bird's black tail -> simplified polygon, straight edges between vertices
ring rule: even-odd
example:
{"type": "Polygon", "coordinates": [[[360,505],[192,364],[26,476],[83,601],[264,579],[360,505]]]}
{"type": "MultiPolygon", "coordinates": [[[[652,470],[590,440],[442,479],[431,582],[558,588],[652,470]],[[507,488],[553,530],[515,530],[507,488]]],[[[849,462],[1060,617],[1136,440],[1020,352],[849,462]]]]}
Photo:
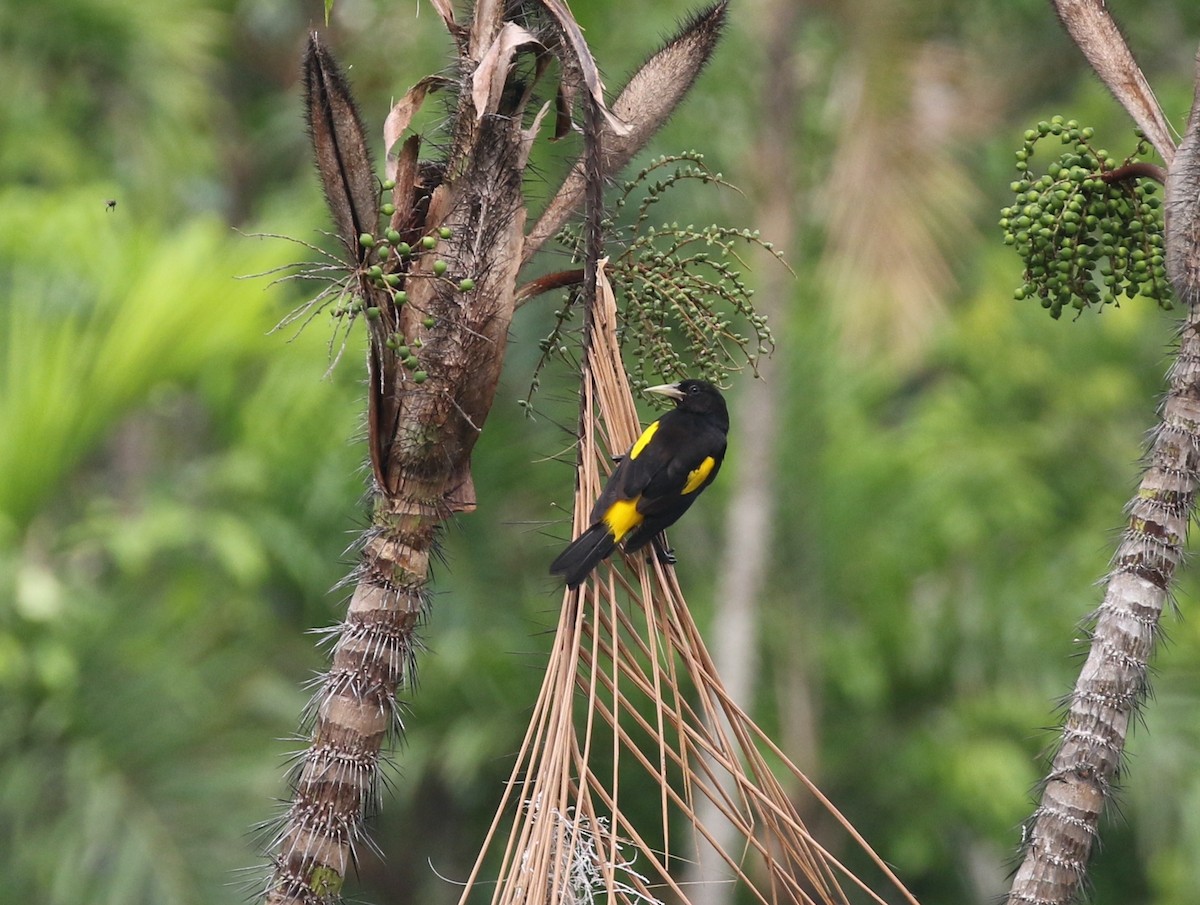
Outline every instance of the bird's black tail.
{"type": "Polygon", "coordinates": [[[565,549],[553,562],[550,567],[550,574],[563,575],[569,588],[575,589],[584,581],[593,568],[612,553],[616,545],[615,541],[606,524],[602,522],[591,527],[565,549]]]}

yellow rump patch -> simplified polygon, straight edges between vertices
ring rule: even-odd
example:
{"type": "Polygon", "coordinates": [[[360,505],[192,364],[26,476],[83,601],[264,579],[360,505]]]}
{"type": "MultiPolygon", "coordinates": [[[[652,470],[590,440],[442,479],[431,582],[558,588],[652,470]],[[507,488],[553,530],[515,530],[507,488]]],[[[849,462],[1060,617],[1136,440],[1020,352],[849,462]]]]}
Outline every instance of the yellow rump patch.
{"type": "Polygon", "coordinates": [[[604,515],[603,520],[608,527],[614,539],[619,542],[632,530],[644,521],[644,516],[637,511],[637,505],[640,500],[640,496],[631,500],[622,500],[613,504],[604,515]]]}
{"type": "Polygon", "coordinates": [[[694,492],[702,485],[711,473],[715,465],[715,460],[710,456],[704,459],[698,467],[689,473],[688,479],[683,488],[682,493],[684,495],[694,492]]]}
{"type": "Polygon", "coordinates": [[[629,459],[636,459],[652,439],[659,427],[659,421],[656,420],[647,426],[632,448],[629,454],[629,459]]]}

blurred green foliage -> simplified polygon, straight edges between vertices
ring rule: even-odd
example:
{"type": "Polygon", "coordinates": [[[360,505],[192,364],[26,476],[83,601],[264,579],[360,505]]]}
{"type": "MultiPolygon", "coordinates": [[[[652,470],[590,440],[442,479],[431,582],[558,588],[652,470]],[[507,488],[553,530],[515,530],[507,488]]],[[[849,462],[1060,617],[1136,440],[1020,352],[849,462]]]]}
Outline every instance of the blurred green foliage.
{"type": "MultiPolygon", "coordinates": [[[[289,242],[248,237],[257,230],[312,239],[328,227],[305,147],[295,76],[305,28],[323,21],[323,4],[260,0],[65,0],[44,16],[38,3],[0,5],[0,133],[0,718],[0,903],[236,903],[262,879],[252,826],[272,816],[307,681],[325,660],[308,630],[335,622],[362,512],[361,336],[326,380],[328,328],[320,321],[296,337],[269,329],[305,295],[296,285],[237,279],[310,256],[289,242]]],[[[898,4],[883,22],[867,3],[808,10],[798,57],[806,99],[796,150],[805,228],[789,258],[800,276],[775,323],[783,396],[777,548],[761,619],[762,679],[754,712],[785,745],[813,752],[805,767],[928,904],[985,901],[1000,888],[1052,736],[1053,702],[1072,682],[1078,624],[1093,606],[1163,381],[1174,322],[1140,304],[1057,325],[1010,298],[1017,268],[990,228],[1007,186],[1010,154],[1031,121],[1060,110],[1093,123],[1113,147],[1128,127],[1058,34],[1043,3],[1030,3],[898,4]],[[836,159],[844,60],[867,59],[867,88],[915,41],[966,56],[998,86],[953,150],[977,187],[966,214],[980,229],[945,238],[959,285],[919,358],[901,363],[860,357],[837,338],[836,299],[815,279],[824,245],[819,186],[836,159]]],[[[375,837],[387,860],[364,850],[354,896],[375,901],[445,902],[466,872],[524,729],[560,596],[544,568],[566,532],[575,382],[568,368],[545,374],[532,421],[520,409],[555,303],[547,298],[520,312],[498,401],[474,459],[481,508],[448,529],[417,687],[375,837]]],[[[1195,724],[1200,637],[1193,620],[1173,624],[1121,803],[1096,864],[1095,900],[1185,905],[1200,884],[1200,756],[1195,724]]],[[[737,6],[728,44],[650,154],[697,146],[733,183],[749,182],[764,67],[751,16],[737,6]]],[[[335,5],[330,36],[376,129],[394,96],[445,61],[435,13],[365,0],[335,5]]],[[[1169,114],[1186,109],[1198,13],[1160,0],[1128,24],[1169,114]]],[[[647,5],[631,23],[622,4],[572,3],[615,87],[687,5],[647,5]]],[[[729,485],[720,481],[675,537],[684,586],[705,622],[729,485]]],[[[753,197],[700,188],[671,198],[663,219],[754,225],[753,197]]],[[[538,159],[543,173],[560,173],[574,146],[571,139],[538,159]]],[[[737,422],[736,396],[732,458],[755,426],[737,422]]],[[[1185,575],[1181,606],[1195,601],[1195,580],[1185,575]]]]}

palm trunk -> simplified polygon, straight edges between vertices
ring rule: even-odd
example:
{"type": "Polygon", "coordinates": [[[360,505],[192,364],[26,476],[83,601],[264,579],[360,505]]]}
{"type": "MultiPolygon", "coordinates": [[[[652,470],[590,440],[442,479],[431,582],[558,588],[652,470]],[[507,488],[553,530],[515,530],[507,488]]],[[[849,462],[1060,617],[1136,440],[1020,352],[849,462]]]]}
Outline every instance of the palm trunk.
{"type": "MultiPolygon", "coordinates": [[[[276,905],[334,901],[350,868],[377,785],[381,747],[390,729],[396,726],[396,692],[412,682],[417,628],[425,606],[430,557],[441,523],[454,513],[474,508],[469,456],[492,403],[506,347],[525,219],[521,187],[524,160],[521,116],[474,116],[471,91],[461,93],[458,129],[444,177],[435,176],[422,185],[412,167],[397,182],[397,213],[392,222],[415,247],[423,236],[438,235],[442,240],[406,264],[389,258],[408,296],[398,304],[389,285],[370,276],[371,254],[352,240],[345,242],[357,259],[357,291],[367,307],[379,309],[370,326],[368,434],[375,489],[373,525],[366,534],[346,619],[337,627],[332,666],[313,699],[313,730],[295,781],[292,804],[274,846],[275,869],[264,901],[276,905]],[[420,380],[385,341],[396,334],[419,352],[420,380]],[[450,279],[439,279],[433,261],[445,261],[450,279]],[[471,277],[471,291],[460,291],[457,280],[471,277]]],[[[329,200],[343,238],[375,230],[379,201],[362,128],[336,64],[314,39],[307,62],[312,128],[329,200]]],[[[499,30],[499,9],[492,23],[475,23],[485,43],[499,30]]]]}
{"type": "MultiPolygon", "coordinates": [[[[369,329],[367,427],[375,504],[346,618],[336,629],[333,663],[312,700],[312,734],[295,776],[292,803],[272,846],[273,873],[264,896],[269,905],[325,905],[337,901],[376,793],[381,746],[396,720],[396,693],[413,682],[418,626],[426,606],[430,556],[442,522],[475,506],[469,458],[493,402],[515,308],[519,267],[557,227],[544,217],[539,240],[527,240],[522,182],[529,151],[543,117],[523,115],[534,93],[528,72],[545,73],[550,55],[560,61],[560,127],[569,128],[570,98],[577,98],[589,110],[584,132],[591,159],[598,159],[599,130],[607,131],[604,167],[622,167],[658,129],[681,99],[717,44],[726,8],[721,1],[693,19],[637,72],[620,97],[620,122],[604,108],[598,70],[563,0],[531,0],[523,4],[478,3],[468,24],[459,24],[448,0],[432,0],[458,49],[458,79],[425,78],[397,103],[384,126],[393,211],[381,227],[384,209],[365,131],[339,66],[313,35],[305,61],[308,119],[323,187],[351,271],[339,289],[353,295],[369,329]],[[450,147],[444,162],[419,160],[420,137],[402,135],[427,92],[445,87],[458,90],[450,147]]],[[[583,200],[569,177],[549,206],[560,224],[583,200]]],[[[598,223],[600,174],[591,173],[592,203],[598,223]]]]}
{"type": "Polygon", "coordinates": [[[278,841],[275,875],[265,901],[271,905],[321,902],[338,892],[353,860],[354,846],[375,792],[381,749],[388,731],[398,726],[395,691],[412,676],[416,627],[424,610],[424,586],[436,523],[413,519],[408,529],[389,537],[380,531],[367,539],[359,579],[333,651],[332,666],[315,698],[315,727],[296,780],[287,824],[278,841]],[[390,587],[381,576],[402,572],[412,579],[406,587],[390,587]]]}
{"type": "Polygon", "coordinates": [[[1057,755],[1044,782],[1043,796],[1026,829],[1024,859],[1016,874],[1007,902],[1011,905],[1065,905],[1076,897],[1098,832],[1099,818],[1119,773],[1130,722],[1149,691],[1148,662],[1160,632],[1160,621],[1183,550],[1200,480],[1200,157],[1200,92],[1183,142],[1177,150],[1168,173],[1166,215],[1167,266],[1174,291],[1187,310],[1160,424],[1155,432],[1142,482],[1127,508],[1128,520],[1092,631],[1090,651],[1071,695],[1057,755]]]}
{"type": "Polygon", "coordinates": [[[1193,508],[1200,464],[1200,369],[1200,309],[1192,307],[1185,323],[1162,420],[1149,454],[1149,466],[1128,508],[1129,518],[1092,631],[1090,652],[1071,695],[1059,749],[1044,783],[1043,796],[1026,830],[1025,858],[1017,873],[1008,898],[1009,905],[1064,905],[1074,898],[1085,875],[1101,812],[1117,777],[1131,719],[1148,691],[1147,665],[1160,630],[1159,623],[1182,552],[1193,508]]]}

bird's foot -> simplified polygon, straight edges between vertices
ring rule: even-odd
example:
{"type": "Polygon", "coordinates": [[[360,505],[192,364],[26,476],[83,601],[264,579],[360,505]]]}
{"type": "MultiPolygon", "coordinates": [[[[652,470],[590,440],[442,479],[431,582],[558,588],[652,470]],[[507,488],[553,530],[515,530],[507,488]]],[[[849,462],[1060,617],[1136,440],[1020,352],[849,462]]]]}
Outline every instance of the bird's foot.
{"type": "Polygon", "coordinates": [[[657,560],[664,565],[673,565],[677,563],[677,559],[672,549],[667,544],[664,536],[660,534],[653,539],[652,546],[657,560]]]}

